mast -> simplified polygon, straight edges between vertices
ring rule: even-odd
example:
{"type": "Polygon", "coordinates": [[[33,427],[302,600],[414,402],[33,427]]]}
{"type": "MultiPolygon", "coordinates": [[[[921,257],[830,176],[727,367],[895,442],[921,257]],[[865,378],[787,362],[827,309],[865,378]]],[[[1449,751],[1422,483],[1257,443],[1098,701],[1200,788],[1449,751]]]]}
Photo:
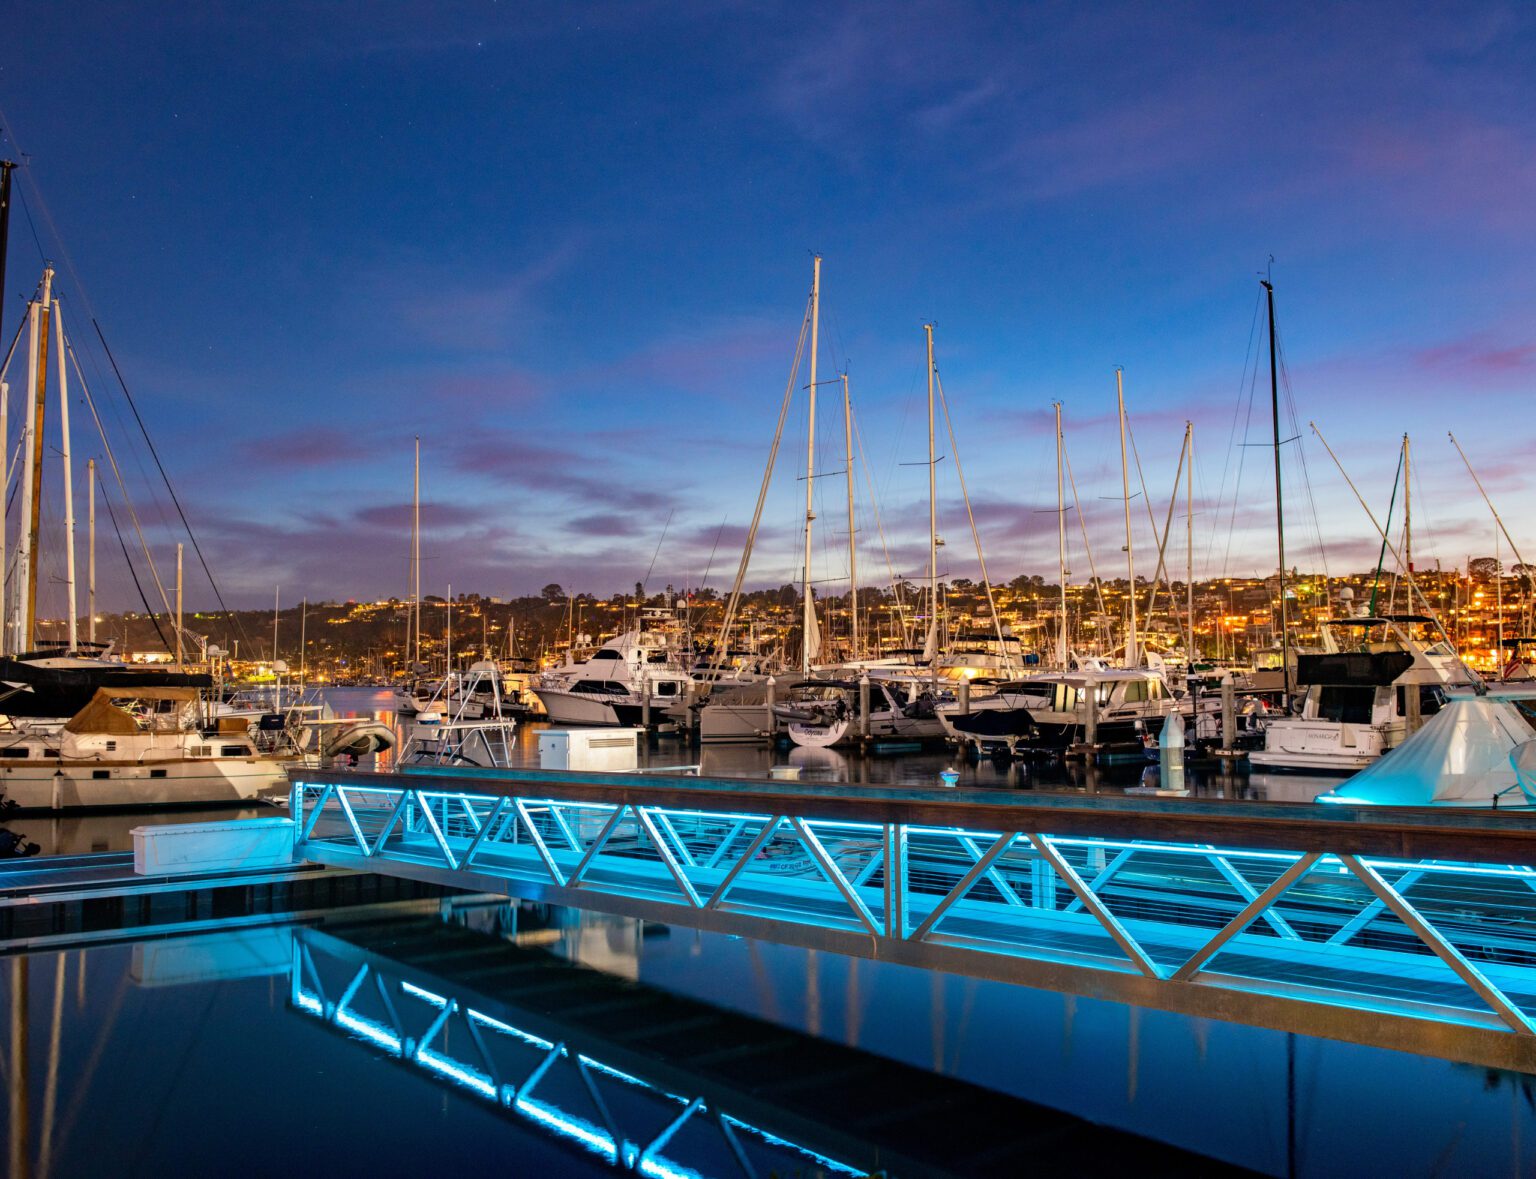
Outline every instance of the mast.
{"type": "Polygon", "coordinates": [[[274,588],[273,644],[272,649],[272,656],[274,663],[277,661],[278,653],[279,618],[280,585],[274,588]]]}
{"type": "Polygon", "coordinates": [[[854,461],[851,416],[851,404],[848,375],[845,370],[842,376],[844,406],[848,521],[849,573],[850,656],[857,660],[860,652],[857,592],[855,511],[854,492],[854,461]]]}
{"type": "Polygon", "coordinates": [[[935,418],[933,323],[924,324],[927,358],[928,468],[929,476],[930,554],[929,566],[930,596],[929,605],[930,625],[923,658],[932,665],[937,655],[939,607],[938,603],[936,481],[935,418]]]}
{"type": "Polygon", "coordinates": [[[814,502],[815,416],[816,407],[819,312],[819,289],[822,258],[816,254],[813,263],[813,284],[811,302],[811,333],[809,363],[809,401],[807,441],[806,496],[802,582],[802,642],[801,673],[809,675],[812,660],[819,648],[811,586],[812,524],[815,518],[814,502]]]}
{"type": "MultiPolygon", "coordinates": [[[[12,182],[12,172],[16,165],[13,161],[0,159],[0,335],[3,335],[8,235],[12,182]]],[[[9,617],[8,581],[7,532],[6,512],[0,510],[0,656],[8,649],[6,634],[9,617]]],[[[8,500],[11,471],[9,460],[8,410],[9,388],[7,383],[0,381],[0,506],[8,500]]]]}
{"type": "Polygon", "coordinates": [[[1186,573],[1186,605],[1188,633],[1187,648],[1187,662],[1192,666],[1195,656],[1194,586],[1193,581],[1193,494],[1192,490],[1193,474],[1193,423],[1186,421],[1188,457],[1188,468],[1186,472],[1186,544],[1187,550],[1186,573]]]}
{"type": "Polygon", "coordinates": [[[178,542],[176,550],[175,622],[176,638],[175,642],[177,670],[184,671],[183,622],[183,545],[178,542]]]}
{"type": "Polygon", "coordinates": [[[1064,443],[1062,428],[1062,403],[1054,402],[1055,418],[1057,491],[1058,495],[1058,563],[1059,585],[1058,663],[1061,669],[1067,668],[1069,660],[1067,590],[1066,541],[1063,470],[1064,443]]]}
{"type": "Polygon", "coordinates": [[[411,583],[412,603],[410,627],[411,633],[408,637],[408,646],[411,651],[412,672],[413,676],[420,660],[421,617],[420,562],[420,441],[418,435],[415,439],[414,458],[412,534],[411,559],[411,583]]]}
{"type": "Polygon", "coordinates": [[[0,655],[4,655],[9,647],[7,637],[10,625],[10,592],[7,512],[3,509],[9,500],[12,469],[9,462],[10,455],[8,414],[9,384],[0,380],[0,655]]]}
{"type": "Polygon", "coordinates": [[[66,593],[68,604],[68,650],[74,654],[78,648],[78,624],[76,558],[76,540],[74,508],[70,421],[65,358],[65,346],[61,306],[56,298],[54,304],[54,323],[58,365],[59,398],[66,562],[66,593]]]}
{"type": "Polygon", "coordinates": [[[1404,530],[1404,562],[1408,575],[1412,577],[1413,571],[1411,538],[1411,448],[1409,436],[1405,431],[1403,438],[1405,507],[1404,530]]]}
{"type": "Polygon", "coordinates": [[[31,383],[24,447],[24,481],[26,485],[20,541],[22,548],[18,571],[18,590],[16,651],[25,651],[33,645],[36,614],[37,554],[42,476],[43,436],[46,402],[46,385],[53,268],[45,265],[40,297],[30,307],[31,383]]]}
{"type": "MultiPolygon", "coordinates": [[[[12,184],[12,172],[17,165],[13,161],[0,159],[0,293],[4,292],[5,286],[8,246],[8,231],[10,212],[12,184]]],[[[3,335],[3,326],[4,298],[0,296],[0,335],[3,335]]]]}
{"type": "Polygon", "coordinates": [[[1122,467],[1123,494],[1128,582],[1129,587],[1127,597],[1129,608],[1124,663],[1127,668],[1138,665],[1136,597],[1128,472],[1126,437],[1126,419],[1123,389],[1123,368],[1116,366],[1117,399],[1122,467]]]}
{"type": "Polygon", "coordinates": [[[88,642],[94,644],[96,635],[96,548],[95,540],[96,510],[96,467],[94,459],[90,459],[87,466],[88,482],[88,549],[87,572],[88,587],[87,592],[88,613],[87,628],[88,642]]]}
{"type": "Polygon", "coordinates": [[[1278,566],[1279,616],[1284,697],[1288,699],[1291,692],[1289,656],[1288,608],[1286,598],[1286,565],[1284,541],[1284,524],[1278,400],[1277,345],[1275,331],[1274,293],[1272,284],[1267,280],[1260,280],[1266,292],[1269,338],[1269,357],[1271,384],[1274,471],[1275,475],[1278,566]]]}

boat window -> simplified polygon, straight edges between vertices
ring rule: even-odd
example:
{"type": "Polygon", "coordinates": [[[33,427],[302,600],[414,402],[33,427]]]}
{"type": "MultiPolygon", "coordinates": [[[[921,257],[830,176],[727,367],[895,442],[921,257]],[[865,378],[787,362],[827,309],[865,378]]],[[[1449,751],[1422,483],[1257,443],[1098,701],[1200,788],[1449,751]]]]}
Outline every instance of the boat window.
{"type": "Polygon", "coordinates": [[[653,664],[664,664],[668,661],[668,657],[665,651],[651,652],[647,657],[647,662],[653,664]]]}
{"type": "Polygon", "coordinates": [[[656,693],[661,696],[673,696],[677,694],[678,686],[674,681],[661,681],[655,685],[656,693]]]}
{"type": "Polygon", "coordinates": [[[26,758],[30,756],[30,749],[27,747],[10,747],[0,751],[0,755],[9,758],[26,758]]]}
{"type": "Polygon", "coordinates": [[[1136,703],[1145,702],[1149,697],[1148,689],[1149,685],[1148,681],[1140,680],[1131,680],[1125,684],[1124,703],[1136,703]]]}
{"type": "Polygon", "coordinates": [[[212,757],[212,746],[200,745],[193,748],[192,752],[192,756],[197,757],[212,757]]]}
{"type": "Polygon", "coordinates": [[[223,745],[220,750],[220,755],[226,757],[237,757],[246,756],[250,751],[246,746],[240,745],[223,745]]]}
{"type": "Polygon", "coordinates": [[[1075,711],[1081,695],[1079,689],[1065,684],[1056,684],[1052,708],[1056,711],[1065,712],[1075,711]]]}
{"type": "Polygon", "coordinates": [[[111,770],[94,770],[92,774],[92,779],[109,779],[111,775],[111,770]]]}
{"type": "MultiPolygon", "coordinates": [[[[1435,685],[1419,685],[1420,709],[1421,717],[1426,718],[1440,711],[1445,698],[1440,688],[1435,685]]],[[[1411,688],[1407,685],[1399,685],[1396,689],[1397,699],[1396,703],[1399,716],[1407,717],[1407,693],[1411,688]]]]}
{"type": "Polygon", "coordinates": [[[149,773],[149,778],[164,778],[168,775],[166,769],[162,768],[155,769],[151,769],[149,773]]]}
{"type": "Polygon", "coordinates": [[[612,681],[590,680],[580,680],[572,685],[571,691],[605,694],[626,695],[626,689],[619,683],[612,681]]]}
{"type": "Polygon", "coordinates": [[[1332,685],[1320,685],[1318,715],[1321,719],[1343,723],[1368,724],[1372,722],[1372,712],[1375,696],[1375,688],[1367,686],[1332,685]]]}
{"type": "Polygon", "coordinates": [[[591,661],[604,660],[622,660],[622,654],[616,650],[608,649],[600,649],[592,654],[591,661]]]}

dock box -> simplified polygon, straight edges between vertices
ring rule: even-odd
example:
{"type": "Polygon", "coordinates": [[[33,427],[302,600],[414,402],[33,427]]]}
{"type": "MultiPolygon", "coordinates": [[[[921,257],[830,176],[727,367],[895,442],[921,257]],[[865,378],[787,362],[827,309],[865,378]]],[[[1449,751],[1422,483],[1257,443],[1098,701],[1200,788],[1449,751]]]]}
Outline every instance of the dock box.
{"type": "Polygon", "coordinates": [[[539,735],[539,763],[541,769],[554,770],[608,772],[632,772],[638,768],[638,737],[644,731],[637,728],[602,728],[586,730],[544,730],[539,735]]]}
{"type": "Polygon", "coordinates": [[[143,875],[193,873],[279,867],[293,863],[293,824],[290,819],[274,817],[177,824],[140,826],[132,829],[135,874],[143,875]]]}

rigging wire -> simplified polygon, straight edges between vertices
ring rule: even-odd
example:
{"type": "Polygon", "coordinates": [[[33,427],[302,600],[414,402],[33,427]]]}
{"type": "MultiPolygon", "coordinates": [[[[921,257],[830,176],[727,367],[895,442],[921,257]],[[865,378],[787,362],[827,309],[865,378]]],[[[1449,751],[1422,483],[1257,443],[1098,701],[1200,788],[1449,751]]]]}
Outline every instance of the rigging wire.
{"type": "Polygon", "coordinates": [[[977,554],[979,566],[993,626],[1006,669],[1012,672],[1013,663],[1002,634],[1002,624],[996,608],[995,600],[971,503],[966,486],[958,452],[958,446],[949,408],[938,371],[935,365],[935,382],[945,421],[958,480],[965,505],[966,513],[977,554]]]}
{"type": "Polygon", "coordinates": [[[91,321],[120,387],[138,425],[151,455],[190,540],[226,620],[239,634],[242,639],[246,638],[243,626],[228,608],[209,567],[200,545],[145,425],[99,324],[93,316],[91,321]]]}
{"type": "Polygon", "coordinates": [[[127,566],[140,600],[162,643],[168,651],[174,651],[174,646],[167,639],[161,627],[157,616],[149,604],[137,572],[129,555],[126,543],[111,504],[110,497],[103,482],[101,493],[102,502],[106,506],[111,524],[118,539],[127,566]]]}

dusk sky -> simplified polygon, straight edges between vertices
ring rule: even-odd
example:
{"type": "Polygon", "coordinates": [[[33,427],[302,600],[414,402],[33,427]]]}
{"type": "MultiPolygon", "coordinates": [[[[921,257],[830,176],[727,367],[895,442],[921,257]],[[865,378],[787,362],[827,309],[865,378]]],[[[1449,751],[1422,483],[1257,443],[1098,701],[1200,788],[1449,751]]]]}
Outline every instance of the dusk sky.
{"type": "MultiPolygon", "coordinates": [[[[1101,574],[1123,573],[1114,366],[1123,366],[1130,421],[1160,527],[1187,418],[1196,424],[1196,575],[1264,573],[1274,567],[1270,429],[1258,277],[1272,268],[1293,421],[1284,425],[1290,562],[1341,574],[1375,562],[1377,537],[1307,424],[1314,420],[1382,518],[1404,431],[1413,436],[1415,561],[1449,567],[1494,551],[1494,523],[1445,434],[1454,429],[1528,561],[1536,562],[1536,414],[1536,7],[1527,4],[1170,5],[488,3],[33,5],[15,21],[0,77],[4,155],[20,160],[3,317],[7,345],[46,256],[58,264],[66,317],[163,570],[173,568],[176,534],[88,321],[99,320],[229,602],[388,596],[406,591],[412,437],[422,438],[424,588],[512,595],[552,582],[605,595],[639,581],[729,587],[760,481],[809,289],[813,251],[824,256],[820,377],[848,369],[869,473],[860,472],[861,569],[869,582],[888,578],[868,494],[873,486],[895,573],[923,578],[927,551],[923,325],[928,320],[993,578],[1057,570],[1052,401],[1064,402],[1068,447],[1101,574]]],[[[756,586],[798,579],[806,421],[798,393],[749,581],[756,586]]],[[[941,421],[941,574],[976,577],[976,561],[941,421]]],[[[815,578],[833,588],[846,575],[844,482],[819,479],[815,578]]],[[[843,471],[840,404],[819,421],[820,470],[843,471]]],[[[1151,575],[1157,545],[1137,499],[1137,572],[1151,575]]],[[[77,460],[102,453],[75,394],[77,460]]],[[[134,605],[118,571],[103,608],[134,605]]],[[[1089,575],[1073,516],[1073,580],[1089,575]]],[[[25,380],[12,368],[12,446],[25,380]]],[[[189,574],[188,602],[211,605],[206,582],[189,574]]],[[[1184,566],[1182,504],[1172,560],[1184,566]]]]}

